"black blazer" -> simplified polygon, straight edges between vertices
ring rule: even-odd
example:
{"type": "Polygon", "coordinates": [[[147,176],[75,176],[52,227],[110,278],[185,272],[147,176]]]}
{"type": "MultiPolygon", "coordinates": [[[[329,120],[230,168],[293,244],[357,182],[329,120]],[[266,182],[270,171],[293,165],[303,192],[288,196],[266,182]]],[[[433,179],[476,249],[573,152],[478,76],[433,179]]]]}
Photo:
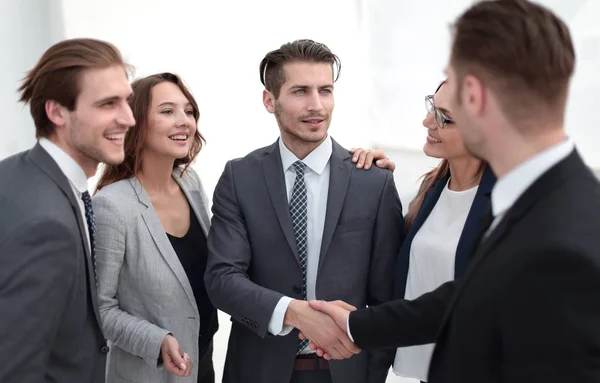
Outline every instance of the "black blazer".
{"type": "Polygon", "coordinates": [[[489,236],[483,239],[461,279],[449,282],[413,301],[397,300],[350,314],[350,329],[357,345],[362,348],[398,347],[436,342],[429,373],[429,383],[450,382],[539,382],[600,382],[600,184],[575,151],[535,181],[512,206],[489,236]]]}
{"type": "MultiPolygon", "coordinates": [[[[479,222],[490,202],[491,191],[497,179],[488,165],[483,174],[477,191],[469,212],[460,238],[457,247],[455,259],[455,267],[454,278],[457,279],[462,275],[468,261],[468,256],[472,249],[479,225],[479,222]]],[[[437,181],[431,189],[426,193],[421,207],[403,243],[397,259],[395,283],[395,299],[404,299],[407,278],[409,269],[410,252],[413,239],[435,206],[450,177],[449,171],[448,174],[437,181]]]]}
{"type": "Polygon", "coordinates": [[[91,257],[87,246],[86,231],[77,201],[69,182],[56,163],[38,143],[30,150],[0,161],[0,362],[0,383],[34,383],[47,382],[76,383],[104,383],[107,347],[99,325],[97,298],[91,257]]]}

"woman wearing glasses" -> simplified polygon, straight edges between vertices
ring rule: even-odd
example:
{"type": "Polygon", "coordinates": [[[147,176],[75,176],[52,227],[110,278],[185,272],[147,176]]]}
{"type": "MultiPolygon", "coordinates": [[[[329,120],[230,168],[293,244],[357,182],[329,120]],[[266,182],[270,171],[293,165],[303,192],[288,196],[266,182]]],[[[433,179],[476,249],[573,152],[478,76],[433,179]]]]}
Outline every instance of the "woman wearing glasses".
{"type": "MultiPolygon", "coordinates": [[[[426,97],[427,114],[423,122],[427,134],[424,151],[427,156],[443,159],[437,167],[425,174],[417,195],[410,204],[405,223],[407,234],[397,261],[395,298],[414,299],[435,289],[443,283],[461,276],[469,260],[468,256],[478,229],[478,224],[490,201],[490,194],[496,179],[490,168],[480,160],[470,155],[466,150],[463,139],[452,118],[452,112],[448,107],[451,96],[448,87],[444,87],[444,82],[439,86],[434,95],[426,97]]],[[[397,350],[393,368],[396,375],[427,381],[428,368],[434,344],[401,348],[397,350]]]]}

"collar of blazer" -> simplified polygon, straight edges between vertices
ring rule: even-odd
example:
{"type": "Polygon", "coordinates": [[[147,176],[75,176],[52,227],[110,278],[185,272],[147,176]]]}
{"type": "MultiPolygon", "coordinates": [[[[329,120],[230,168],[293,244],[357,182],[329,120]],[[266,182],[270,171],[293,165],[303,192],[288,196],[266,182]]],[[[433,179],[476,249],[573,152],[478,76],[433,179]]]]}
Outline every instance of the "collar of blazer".
{"type": "MultiPolygon", "coordinates": [[[[75,212],[80,211],[79,204],[74,194],[69,181],[54,160],[38,142],[30,151],[30,156],[34,164],[40,168],[58,186],[68,199],[70,203],[73,207],[75,212]]],[[[87,236],[86,229],[83,221],[82,214],[75,214],[77,220],[82,241],[83,250],[86,256],[86,262],[88,271],[88,284],[90,288],[92,303],[97,321],[100,327],[100,318],[97,299],[96,284],[93,271],[94,270],[90,252],[87,245],[83,245],[87,242],[87,236]]]]}
{"type": "MultiPolygon", "coordinates": [[[[319,260],[319,271],[327,254],[343,205],[350,180],[353,164],[349,160],[351,156],[349,151],[344,148],[332,139],[333,150],[330,160],[330,177],[326,216],[319,260]]],[[[290,216],[282,162],[279,150],[278,141],[274,143],[263,151],[263,170],[270,197],[280,224],[290,247],[299,263],[299,258],[290,216]]]]}
{"type": "Polygon", "coordinates": [[[443,329],[450,315],[454,305],[470,279],[477,269],[484,261],[488,253],[493,249],[497,248],[498,242],[508,234],[516,222],[517,222],[536,204],[543,203],[544,199],[561,186],[575,178],[587,175],[593,177],[589,169],[584,163],[576,149],[574,151],[539,177],[518,199],[488,236],[484,238],[478,246],[474,246],[470,264],[468,266],[462,281],[458,285],[458,287],[447,309],[442,324],[443,329]]]}
{"type": "MultiPolygon", "coordinates": [[[[146,208],[141,215],[152,238],[158,250],[167,264],[171,269],[185,292],[196,314],[199,315],[198,309],[189,280],[178,257],[169,240],[155,210],[152,205],[151,199],[143,186],[136,177],[131,177],[129,181],[140,203],[146,208]]],[[[180,186],[186,196],[190,206],[197,217],[206,236],[208,227],[205,221],[207,214],[200,214],[203,206],[201,191],[193,176],[188,176],[185,172],[182,177],[180,169],[173,169],[173,176],[180,186]]]]}
{"type": "MultiPolygon", "coordinates": [[[[199,181],[193,173],[193,170],[189,169],[182,174],[181,168],[174,168],[172,174],[173,178],[177,182],[187,199],[190,206],[201,224],[204,234],[208,235],[209,226],[208,209],[207,203],[203,197],[203,191],[199,181]]],[[[136,176],[129,178],[130,184],[134,190],[139,202],[147,208],[152,207],[152,202],[147,192],[136,176]]]]}

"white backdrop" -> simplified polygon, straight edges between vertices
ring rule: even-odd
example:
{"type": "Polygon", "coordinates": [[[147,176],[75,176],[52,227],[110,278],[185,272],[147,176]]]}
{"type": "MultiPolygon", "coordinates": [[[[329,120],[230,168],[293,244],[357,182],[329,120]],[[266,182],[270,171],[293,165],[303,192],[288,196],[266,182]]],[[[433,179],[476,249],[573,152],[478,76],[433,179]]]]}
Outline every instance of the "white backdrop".
{"type": "MultiPolygon", "coordinates": [[[[395,178],[405,208],[415,189],[417,177],[438,162],[424,156],[421,151],[425,135],[421,122],[424,116],[423,96],[432,92],[443,77],[442,72],[449,53],[449,23],[473,0],[307,0],[300,2],[276,0],[169,0],[105,0],[100,2],[76,0],[2,0],[3,11],[0,15],[0,40],[4,49],[0,61],[0,101],[3,105],[4,121],[0,128],[0,159],[31,146],[34,141],[34,129],[27,110],[16,103],[18,82],[48,46],[66,37],[93,37],[109,40],[118,46],[140,76],[160,71],[171,71],[182,75],[197,99],[201,109],[200,128],[208,142],[194,166],[204,181],[210,195],[226,161],[273,142],[279,133],[275,121],[262,107],[258,65],[264,54],[285,42],[300,38],[311,38],[326,44],[342,58],[342,74],[336,89],[336,106],[331,131],[332,136],[346,147],[357,146],[384,147],[398,164],[395,178]]],[[[600,0],[541,0],[568,21],[575,41],[578,62],[568,109],[567,128],[585,159],[591,166],[600,167],[600,151],[595,148],[600,140],[600,114],[596,111],[600,81],[600,25],[596,23],[600,13],[600,0]]],[[[216,352],[222,359],[229,321],[221,320],[223,329],[217,337],[216,352]]]]}

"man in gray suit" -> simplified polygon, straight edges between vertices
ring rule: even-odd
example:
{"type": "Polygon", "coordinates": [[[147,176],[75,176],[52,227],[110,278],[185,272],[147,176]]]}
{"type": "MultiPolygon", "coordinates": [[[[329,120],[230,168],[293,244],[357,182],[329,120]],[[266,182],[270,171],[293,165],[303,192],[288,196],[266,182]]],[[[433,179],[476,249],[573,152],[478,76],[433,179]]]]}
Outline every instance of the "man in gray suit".
{"type": "Polygon", "coordinates": [[[268,383],[296,382],[383,383],[394,355],[389,351],[364,352],[351,356],[359,351],[329,317],[311,309],[305,299],[342,300],[358,307],[378,304],[391,299],[395,258],[401,244],[403,228],[402,210],[391,172],[377,168],[367,171],[358,169],[352,164],[350,153],[330,138],[328,132],[334,104],[333,85],[339,73],[340,61],[325,45],[309,40],[297,40],[265,55],[260,67],[261,80],[265,86],[263,101],[266,109],[276,117],[282,137],[273,145],[255,151],[243,158],[228,162],[214,193],[212,227],[208,238],[209,257],[205,280],[213,305],[233,316],[223,382],[268,383]],[[335,359],[352,356],[349,360],[327,360],[320,358],[298,339],[298,329],[335,359]]]}
{"type": "Polygon", "coordinates": [[[87,190],[87,179],[95,174],[99,162],[115,164],[124,160],[123,141],[126,130],[135,123],[127,101],[131,94],[126,68],[119,51],[109,43],[88,39],[65,40],[49,48],[34,68],[26,76],[20,89],[22,102],[29,103],[39,142],[31,149],[0,161],[0,361],[0,383],[30,383],[49,382],[72,383],[105,383],[105,354],[109,351],[99,325],[94,264],[94,242],[95,226],[90,196],[87,190]]]}

